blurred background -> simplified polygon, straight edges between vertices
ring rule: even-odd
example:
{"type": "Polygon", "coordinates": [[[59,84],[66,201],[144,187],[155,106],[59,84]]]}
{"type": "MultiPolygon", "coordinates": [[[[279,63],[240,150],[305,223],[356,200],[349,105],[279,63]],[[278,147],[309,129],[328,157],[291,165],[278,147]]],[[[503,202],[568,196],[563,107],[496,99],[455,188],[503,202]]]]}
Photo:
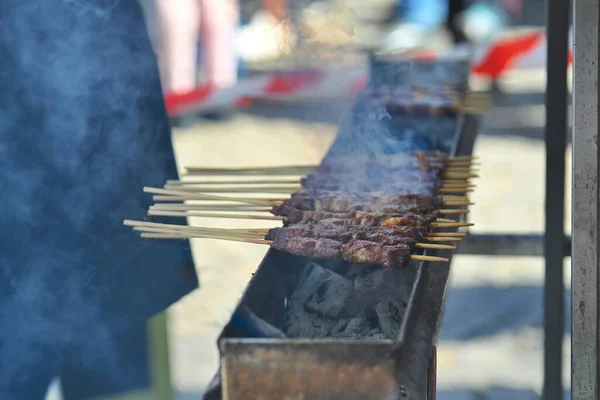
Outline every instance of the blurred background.
{"type": "MultiPolygon", "coordinates": [[[[173,115],[173,140],[179,169],[188,166],[238,166],[318,163],[333,140],[339,124],[354,101],[350,93],[327,92],[348,71],[366,71],[366,51],[393,51],[420,48],[442,49],[468,41],[482,48],[497,40],[543,29],[545,10],[543,0],[511,1],[447,1],[337,0],[326,1],[290,0],[284,1],[234,0],[143,0],[148,28],[157,52],[165,96],[184,95],[200,88],[234,90],[250,80],[270,74],[311,68],[335,72],[325,89],[304,98],[279,98],[253,102],[244,108],[224,106],[173,115]]],[[[532,399],[540,396],[542,381],[543,316],[542,289],[544,275],[543,258],[458,256],[453,261],[451,284],[439,347],[438,390],[440,399],[532,399]]],[[[486,116],[474,151],[483,162],[471,214],[476,224],[474,232],[541,233],[544,220],[544,143],[543,139],[545,75],[544,64],[510,68],[499,77],[473,76],[472,88],[492,90],[494,107],[486,116]]],[[[249,244],[208,240],[191,241],[201,287],[168,310],[169,343],[171,372],[177,400],[198,399],[219,366],[216,339],[267,249],[249,244]]],[[[199,225],[229,227],[242,226],[244,222],[198,219],[199,225]]],[[[570,357],[569,332],[565,332],[564,365],[568,369],[570,357]]],[[[569,370],[564,371],[565,388],[569,388],[569,370]]],[[[568,184],[570,188],[570,165],[567,169],[568,184]]],[[[570,321],[570,306],[567,302],[567,317],[570,321]]]]}

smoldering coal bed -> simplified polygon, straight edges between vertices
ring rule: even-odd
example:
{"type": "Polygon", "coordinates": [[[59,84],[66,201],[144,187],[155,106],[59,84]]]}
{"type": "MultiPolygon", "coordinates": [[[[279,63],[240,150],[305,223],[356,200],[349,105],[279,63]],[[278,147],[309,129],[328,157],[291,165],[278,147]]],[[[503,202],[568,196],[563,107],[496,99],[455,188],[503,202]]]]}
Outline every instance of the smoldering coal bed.
{"type": "Polygon", "coordinates": [[[272,250],[255,275],[230,323],[224,328],[223,337],[275,337],[270,333],[277,331],[277,336],[292,339],[312,339],[321,338],[366,340],[401,340],[401,333],[411,298],[414,294],[419,262],[413,261],[404,268],[387,268],[377,265],[355,264],[340,260],[315,260],[272,250]],[[248,330],[248,315],[254,328],[248,330]]]}
{"type": "Polygon", "coordinates": [[[282,329],[288,338],[323,338],[327,337],[349,339],[396,339],[399,334],[412,290],[416,270],[413,265],[403,269],[393,269],[360,264],[330,263],[311,261],[306,263],[299,277],[298,283],[290,297],[284,299],[285,320],[282,329]]]}

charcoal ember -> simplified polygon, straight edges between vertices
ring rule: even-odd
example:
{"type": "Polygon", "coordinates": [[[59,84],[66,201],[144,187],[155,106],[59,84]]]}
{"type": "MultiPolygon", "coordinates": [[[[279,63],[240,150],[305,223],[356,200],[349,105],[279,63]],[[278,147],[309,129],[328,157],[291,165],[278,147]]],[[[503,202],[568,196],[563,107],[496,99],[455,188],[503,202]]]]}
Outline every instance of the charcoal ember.
{"type": "Polygon", "coordinates": [[[369,333],[373,328],[366,313],[362,313],[357,316],[349,321],[343,332],[339,333],[339,337],[348,338],[363,338],[369,335],[369,333]]]}
{"type": "Polygon", "coordinates": [[[332,336],[335,336],[341,333],[345,330],[348,325],[350,321],[350,319],[341,319],[337,320],[332,320],[333,324],[332,322],[330,330],[332,336]]]}
{"type": "Polygon", "coordinates": [[[301,302],[310,310],[318,313],[322,315],[335,318],[340,315],[352,293],[352,281],[338,274],[326,269],[315,263],[309,263],[304,270],[300,283],[291,297],[292,300],[301,302]]]}
{"type": "Polygon", "coordinates": [[[338,333],[344,330],[348,323],[348,319],[337,319],[327,318],[311,312],[307,310],[304,304],[300,302],[292,300],[288,300],[286,307],[286,317],[285,332],[288,337],[299,338],[312,338],[334,336],[338,333]]]}
{"type": "Polygon", "coordinates": [[[399,297],[401,288],[399,287],[397,277],[397,270],[386,268],[380,268],[372,272],[354,279],[352,295],[348,302],[347,308],[348,312],[353,312],[357,314],[372,308],[379,302],[384,299],[393,299],[399,297]]]}
{"type": "Polygon", "coordinates": [[[294,300],[288,300],[286,307],[286,325],[285,332],[288,337],[293,338],[308,338],[326,336],[328,332],[321,321],[322,317],[308,311],[302,303],[294,300]]]}
{"type": "Polygon", "coordinates": [[[378,319],[379,325],[385,337],[389,339],[394,339],[398,336],[400,329],[402,320],[406,307],[404,303],[397,301],[382,300],[375,306],[375,310],[378,319]]]}
{"type": "Polygon", "coordinates": [[[368,337],[371,339],[376,340],[382,340],[386,339],[384,334],[382,333],[380,329],[376,328],[377,329],[372,329],[369,333],[368,337]]]}

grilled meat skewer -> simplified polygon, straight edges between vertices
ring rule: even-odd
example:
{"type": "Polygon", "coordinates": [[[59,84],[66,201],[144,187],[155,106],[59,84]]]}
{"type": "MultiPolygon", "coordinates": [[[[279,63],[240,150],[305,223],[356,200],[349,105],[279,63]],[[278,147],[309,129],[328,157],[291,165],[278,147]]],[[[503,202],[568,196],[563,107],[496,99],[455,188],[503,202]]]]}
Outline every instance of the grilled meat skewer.
{"type": "Polygon", "coordinates": [[[301,224],[287,227],[270,229],[265,239],[270,240],[274,240],[277,236],[282,235],[290,237],[308,237],[318,239],[322,238],[335,240],[343,243],[347,243],[354,239],[370,241],[385,245],[394,245],[402,243],[408,244],[412,247],[426,235],[427,230],[422,227],[404,226],[400,226],[385,228],[353,226],[344,226],[324,224],[301,224]]]}
{"type": "Polygon", "coordinates": [[[318,211],[307,211],[292,209],[287,212],[286,217],[286,225],[301,223],[320,222],[338,225],[358,225],[371,226],[414,225],[428,225],[436,219],[437,213],[424,214],[406,213],[391,213],[379,214],[357,211],[353,211],[341,213],[318,211]]]}
{"type": "Polygon", "coordinates": [[[292,195],[292,198],[284,200],[280,205],[273,207],[272,214],[285,216],[288,211],[294,209],[305,211],[322,211],[339,212],[362,211],[372,213],[395,213],[418,212],[426,213],[441,208],[442,202],[439,197],[428,195],[417,195],[413,194],[401,195],[343,195],[335,194],[327,196],[317,197],[310,196],[310,193],[298,193],[292,195]]]}
{"type": "Polygon", "coordinates": [[[362,240],[352,240],[345,244],[336,240],[321,238],[319,239],[307,237],[291,237],[284,234],[276,236],[271,245],[275,249],[287,252],[296,255],[319,259],[337,259],[342,258],[348,261],[359,263],[379,264],[388,267],[402,267],[407,263],[411,255],[411,246],[403,243],[392,246],[388,246],[362,240]]]}

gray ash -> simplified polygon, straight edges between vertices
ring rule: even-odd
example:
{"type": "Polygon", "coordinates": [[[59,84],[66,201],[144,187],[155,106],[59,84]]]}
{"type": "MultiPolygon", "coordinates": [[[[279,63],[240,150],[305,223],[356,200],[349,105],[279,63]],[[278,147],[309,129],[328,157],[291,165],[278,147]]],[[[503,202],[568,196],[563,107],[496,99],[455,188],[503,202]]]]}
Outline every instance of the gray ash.
{"type": "Polygon", "coordinates": [[[286,304],[286,322],[283,329],[289,338],[325,338],[364,339],[397,339],[405,313],[416,271],[413,266],[403,269],[392,269],[361,264],[348,264],[346,268],[337,268],[333,271],[311,261],[308,263],[294,292],[286,304]]]}

